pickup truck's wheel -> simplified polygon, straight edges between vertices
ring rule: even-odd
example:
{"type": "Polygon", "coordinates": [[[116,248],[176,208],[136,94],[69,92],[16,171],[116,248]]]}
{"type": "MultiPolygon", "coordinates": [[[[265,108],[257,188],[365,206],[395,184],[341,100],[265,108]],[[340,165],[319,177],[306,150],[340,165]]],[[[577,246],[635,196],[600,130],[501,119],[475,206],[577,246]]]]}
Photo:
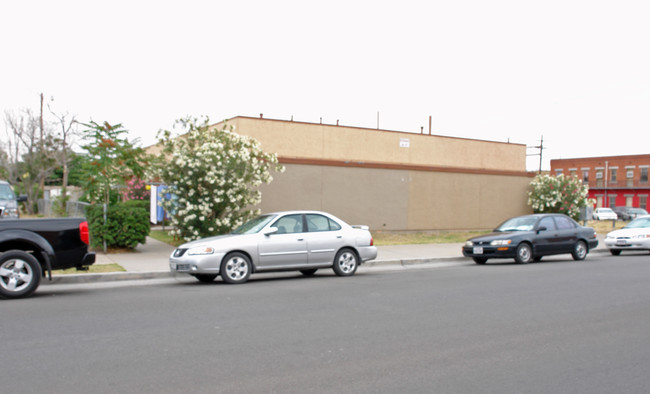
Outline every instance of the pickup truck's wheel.
{"type": "Polygon", "coordinates": [[[42,274],[42,270],[38,261],[31,255],[25,252],[18,250],[11,250],[0,254],[0,296],[7,298],[14,298],[25,297],[33,293],[39,286],[42,274]]]}
{"type": "Polygon", "coordinates": [[[231,284],[238,284],[246,282],[250,276],[252,268],[251,262],[247,256],[238,252],[234,252],[225,256],[221,264],[220,275],[225,282],[231,284]]]}
{"type": "Polygon", "coordinates": [[[337,276],[351,276],[355,273],[358,266],[358,258],[356,254],[351,250],[347,249],[341,249],[336,255],[333,265],[333,270],[337,276]]]}

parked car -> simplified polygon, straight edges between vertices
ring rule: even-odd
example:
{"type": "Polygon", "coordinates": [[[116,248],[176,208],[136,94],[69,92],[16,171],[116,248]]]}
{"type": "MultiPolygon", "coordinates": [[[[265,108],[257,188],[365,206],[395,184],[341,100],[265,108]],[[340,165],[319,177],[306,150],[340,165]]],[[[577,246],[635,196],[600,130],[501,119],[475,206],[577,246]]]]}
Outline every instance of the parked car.
{"type": "Polygon", "coordinates": [[[608,233],[605,239],[605,245],[610,251],[612,255],[620,255],[621,251],[626,250],[646,250],[650,251],[650,215],[645,215],[643,216],[639,216],[632,220],[631,222],[621,229],[613,231],[608,233]]]}
{"type": "Polygon", "coordinates": [[[613,208],[613,210],[616,214],[618,220],[630,220],[630,217],[628,213],[628,207],[622,207],[618,206],[613,208]]]}
{"type": "Polygon", "coordinates": [[[489,234],[470,238],[462,248],[463,255],[471,258],[478,264],[485,264],[488,259],[499,258],[514,258],[517,263],[524,264],[534,261],[539,261],[543,256],[558,254],[570,253],[574,260],[583,260],[591,249],[597,247],[598,243],[595,230],[590,227],[583,227],[566,215],[558,214],[536,214],[512,218],[505,221],[489,234]]]}
{"type": "Polygon", "coordinates": [[[649,213],[645,209],[639,208],[630,207],[624,206],[626,207],[616,207],[612,210],[617,214],[619,220],[631,220],[639,216],[647,215],[649,213]]]}
{"type": "Polygon", "coordinates": [[[340,219],[327,213],[315,211],[288,211],[261,215],[247,222],[229,234],[201,239],[184,244],[174,250],[170,258],[170,270],[174,273],[184,273],[192,275],[202,282],[212,282],[219,274],[225,282],[234,284],[247,282],[251,273],[296,270],[307,276],[312,275],[320,268],[332,268],[337,276],[352,276],[363,262],[377,258],[377,249],[367,226],[350,226],[340,219]]]}
{"type": "Polygon", "coordinates": [[[0,180],[0,219],[15,219],[19,218],[18,202],[27,201],[27,195],[21,195],[17,197],[16,196],[11,186],[8,182],[4,180],[0,180]]]}
{"type": "Polygon", "coordinates": [[[595,209],[592,215],[594,220],[616,220],[618,217],[616,213],[610,208],[599,208],[595,209]]]}

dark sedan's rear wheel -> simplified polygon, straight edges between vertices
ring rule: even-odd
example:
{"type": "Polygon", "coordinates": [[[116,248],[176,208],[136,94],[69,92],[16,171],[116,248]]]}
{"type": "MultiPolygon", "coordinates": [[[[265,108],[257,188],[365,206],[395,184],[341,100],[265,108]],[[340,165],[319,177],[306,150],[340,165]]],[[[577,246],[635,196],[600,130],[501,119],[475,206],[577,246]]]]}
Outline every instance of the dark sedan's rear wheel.
{"type": "Polygon", "coordinates": [[[306,276],[313,276],[317,271],[317,269],[303,269],[305,270],[300,270],[301,274],[305,275],[306,276]]]}
{"type": "Polygon", "coordinates": [[[203,283],[210,283],[214,281],[214,279],[218,276],[215,274],[194,274],[193,276],[198,280],[203,283]]]}
{"type": "Polygon", "coordinates": [[[0,296],[6,298],[18,298],[28,296],[34,292],[39,286],[42,274],[42,270],[38,261],[31,254],[18,250],[11,250],[0,254],[0,296]]]}
{"type": "Polygon", "coordinates": [[[610,253],[615,256],[617,256],[621,254],[621,250],[619,249],[610,249],[610,253]]]}
{"type": "Polygon", "coordinates": [[[578,261],[580,260],[584,260],[588,252],[588,248],[585,242],[583,241],[577,241],[573,248],[572,255],[573,259],[578,261]]]}
{"type": "Polygon", "coordinates": [[[520,264],[526,264],[530,263],[533,259],[533,254],[532,247],[526,243],[522,243],[518,245],[516,250],[515,261],[520,264]]]}
{"type": "Polygon", "coordinates": [[[474,262],[481,265],[486,263],[487,262],[487,258],[481,257],[473,257],[474,262]]]}

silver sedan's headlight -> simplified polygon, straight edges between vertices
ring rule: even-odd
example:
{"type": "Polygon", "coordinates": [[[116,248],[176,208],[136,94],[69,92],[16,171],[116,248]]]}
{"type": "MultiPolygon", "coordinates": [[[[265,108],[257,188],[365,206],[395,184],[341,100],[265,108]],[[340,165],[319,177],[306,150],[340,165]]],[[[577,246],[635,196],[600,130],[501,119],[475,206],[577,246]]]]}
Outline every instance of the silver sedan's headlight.
{"type": "Polygon", "coordinates": [[[490,245],[495,246],[499,246],[510,245],[512,241],[508,239],[504,240],[494,240],[490,242],[490,245]]]}
{"type": "Polygon", "coordinates": [[[188,250],[187,254],[190,255],[206,255],[213,254],[215,251],[213,247],[205,246],[198,246],[200,247],[195,247],[188,250]]]}

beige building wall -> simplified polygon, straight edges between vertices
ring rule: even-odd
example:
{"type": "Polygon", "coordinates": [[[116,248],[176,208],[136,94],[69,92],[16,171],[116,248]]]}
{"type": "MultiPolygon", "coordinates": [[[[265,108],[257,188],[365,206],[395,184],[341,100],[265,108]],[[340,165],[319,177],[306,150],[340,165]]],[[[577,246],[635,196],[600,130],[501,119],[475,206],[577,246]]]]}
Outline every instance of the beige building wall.
{"type": "MultiPolygon", "coordinates": [[[[265,151],[275,153],[284,158],[303,158],[319,160],[350,161],[368,163],[385,163],[418,166],[433,166],[488,170],[526,171],[526,146],[521,144],[475,140],[432,135],[339,126],[243,117],[236,117],[226,121],[240,134],[250,136],[258,140],[265,151]]],[[[223,123],[214,126],[220,128],[223,123]]]]}
{"type": "Polygon", "coordinates": [[[343,167],[320,165],[287,164],[285,173],[275,175],[272,183],[261,187],[263,195],[260,209],[264,212],[298,209],[309,209],[327,211],[352,224],[364,224],[375,230],[460,230],[493,228],[506,218],[532,212],[526,203],[528,186],[532,178],[527,175],[511,176],[373,168],[343,167]]]}

